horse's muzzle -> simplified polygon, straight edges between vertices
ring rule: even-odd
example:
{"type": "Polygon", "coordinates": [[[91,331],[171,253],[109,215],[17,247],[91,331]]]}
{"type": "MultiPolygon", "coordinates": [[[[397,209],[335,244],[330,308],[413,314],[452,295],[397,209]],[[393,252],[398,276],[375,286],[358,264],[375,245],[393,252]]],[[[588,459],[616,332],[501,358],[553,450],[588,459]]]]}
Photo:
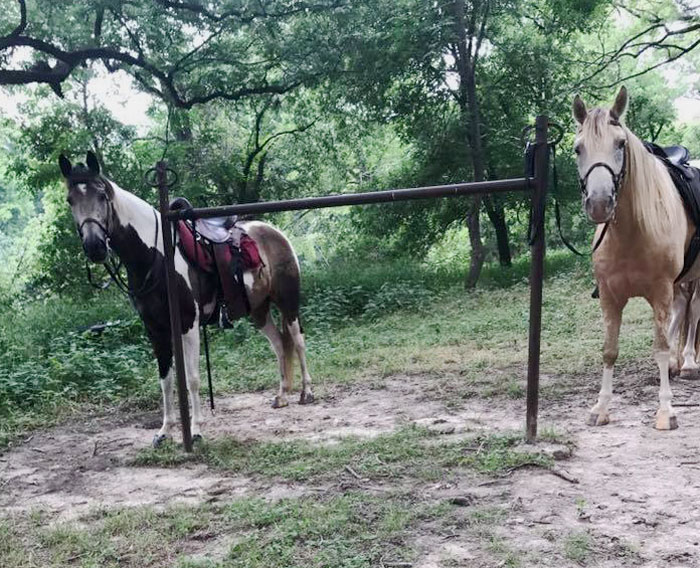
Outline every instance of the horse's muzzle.
{"type": "Polygon", "coordinates": [[[596,198],[586,197],[584,204],[585,210],[587,215],[591,221],[597,224],[604,223],[610,220],[615,208],[615,202],[612,196],[605,196],[596,198]]]}
{"type": "Polygon", "coordinates": [[[106,261],[108,254],[108,249],[106,241],[99,237],[90,237],[83,241],[83,248],[87,257],[91,262],[98,263],[102,263],[106,261]]]}

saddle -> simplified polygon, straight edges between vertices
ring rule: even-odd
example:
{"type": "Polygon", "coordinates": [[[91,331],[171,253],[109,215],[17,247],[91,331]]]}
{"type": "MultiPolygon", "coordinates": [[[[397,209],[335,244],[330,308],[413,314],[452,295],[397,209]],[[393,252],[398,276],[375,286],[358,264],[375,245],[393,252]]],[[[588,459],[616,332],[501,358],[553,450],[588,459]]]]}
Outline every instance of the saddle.
{"type": "Polygon", "coordinates": [[[653,143],[645,142],[646,149],[662,161],[666,167],[678,191],[687,212],[696,227],[696,231],[685,253],[683,269],[677,278],[676,283],[688,272],[695,262],[700,251],[700,170],[689,164],[690,156],[688,149],[682,146],[661,147],[653,143]]]}
{"type": "MultiPolygon", "coordinates": [[[[223,312],[230,322],[250,314],[250,305],[245,288],[243,276],[244,271],[257,269],[263,266],[257,244],[237,222],[236,216],[209,219],[200,219],[193,222],[182,220],[178,222],[178,245],[183,255],[192,265],[209,274],[216,274],[218,286],[217,297],[218,308],[223,308],[223,312]]],[[[176,198],[170,205],[171,210],[191,208],[191,204],[184,198],[176,198]]]]}

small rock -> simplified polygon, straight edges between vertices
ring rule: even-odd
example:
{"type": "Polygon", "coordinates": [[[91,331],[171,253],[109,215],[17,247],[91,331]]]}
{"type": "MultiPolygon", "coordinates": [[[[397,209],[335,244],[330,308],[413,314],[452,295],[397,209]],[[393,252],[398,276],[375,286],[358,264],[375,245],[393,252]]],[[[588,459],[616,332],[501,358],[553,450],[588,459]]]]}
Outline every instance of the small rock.
{"type": "Polygon", "coordinates": [[[446,425],[441,425],[437,427],[430,428],[429,431],[442,435],[446,435],[451,434],[455,432],[455,425],[444,424],[446,425]]]}
{"type": "Polygon", "coordinates": [[[452,497],[449,502],[457,506],[464,506],[464,507],[473,505],[476,499],[473,495],[466,495],[462,496],[452,497]]]}
{"type": "Polygon", "coordinates": [[[567,447],[563,447],[565,448],[560,448],[556,449],[552,452],[552,456],[556,461],[565,460],[571,458],[572,454],[571,448],[567,447]]]}

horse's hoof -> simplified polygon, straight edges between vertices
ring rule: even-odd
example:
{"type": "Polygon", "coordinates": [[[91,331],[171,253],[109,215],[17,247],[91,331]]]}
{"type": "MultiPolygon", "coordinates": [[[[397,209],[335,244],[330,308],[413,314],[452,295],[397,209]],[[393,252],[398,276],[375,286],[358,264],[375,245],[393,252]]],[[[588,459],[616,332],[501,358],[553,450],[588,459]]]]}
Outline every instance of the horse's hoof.
{"type": "Polygon", "coordinates": [[[163,446],[166,441],[170,438],[168,435],[164,434],[156,434],[153,439],[152,443],[152,447],[156,449],[157,449],[163,446]]]}
{"type": "Polygon", "coordinates": [[[277,409],[282,408],[288,406],[289,403],[287,399],[278,395],[274,397],[272,404],[272,408],[277,409]]]}
{"type": "Polygon", "coordinates": [[[700,379],[700,368],[688,368],[680,370],[680,378],[690,380],[696,380],[700,379]]]}
{"type": "Polygon", "coordinates": [[[300,397],[299,404],[301,405],[305,405],[313,403],[315,401],[315,397],[311,391],[307,391],[309,392],[302,392],[300,397]]]}
{"type": "Polygon", "coordinates": [[[587,423],[588,426],[598,426],[607,425],[609,422],[609,415],[607,414],[602,415],[595,413],[590,413],[587,423]]]}
{"type": "Polygon", "coordinates": [[[655,427],[658,430],[665,431],[678,429],[677,417],[675,415],[670,417],[664,416],[657,416],[655,427]]]}
{"type": "Polygon", "coordinates": [[[196,434],[192,436],[192,444],[195,445],[195,444],[198,445],[203,443],[203,438],[201,434],[196,434]]]}

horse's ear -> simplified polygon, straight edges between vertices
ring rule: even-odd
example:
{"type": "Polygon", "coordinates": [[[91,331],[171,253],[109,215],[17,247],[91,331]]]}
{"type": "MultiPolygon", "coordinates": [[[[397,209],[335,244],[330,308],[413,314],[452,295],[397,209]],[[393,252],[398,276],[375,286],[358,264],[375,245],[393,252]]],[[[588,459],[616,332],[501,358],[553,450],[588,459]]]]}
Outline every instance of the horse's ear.
{"type": "Polygon", "coordinates": [[[611,118],[617,119],[621,118],[625,111],[627,106],[628,100],[628,95],[626,87],[622,86],[619,91],[614,104],[610,111],[611,118]]]}
{"type": "Polygon", "coordinates": [[[576,95],[573,102],[573,115],[576,120],[579,124],[584,124],[587,114],[585,103],[579,95],[576,95]]]}
{"type": "Polygon", "coordinates": [[[86,157],[86,163],[91,172],[95,175],[99,175],[100,171],[100,168],[98,160],[96,156],[92,151],[88,151],[86,157]]]}
{"type": "Polygon", "coordinates": [[[72,169],[72,165],[70,161],[64,154],[60,154],[59,159],[59,163],[60,169],[64,177],[68,178],[70,174],[72,169]]]}

